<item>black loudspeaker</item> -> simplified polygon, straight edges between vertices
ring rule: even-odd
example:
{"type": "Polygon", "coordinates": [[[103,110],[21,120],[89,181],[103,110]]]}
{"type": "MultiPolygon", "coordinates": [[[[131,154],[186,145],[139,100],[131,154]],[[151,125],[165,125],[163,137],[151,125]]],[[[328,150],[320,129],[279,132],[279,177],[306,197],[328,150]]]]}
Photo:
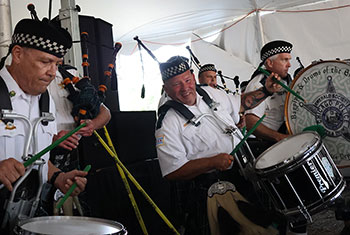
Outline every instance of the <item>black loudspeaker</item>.
{"type": "MultiPolygon", "coordinates": [[[[88,40],[87,44],[88,50],[89,74],[90,79],[91,77],[91,83],[97,88],[100,83],[104,78],[104,72],[107,70],[108,66],[113,60],[112,56],[114,48],[114,44],[112,32],[112,24],[100,19],[95,18],[90,16],[85,16],[79,15],[79,21],[80,33],[84,32],[88,32],[88,40]]],[[[119,111],[119,101],[117,89],[118,89],[117,81],[117,77],[115,69],[112,72],[111,80],[106,81],[107,90],[106,95],[108,98],[105,103],[108,108],[112,111],[119,111]]]]}
{"type": "Polygon", "coordinates": [[[110,135],[114,144],[119,157],[124,164],[128,164],[137,162],[142,161],[148,159],[152,159],[157,157],[155,146],[155,138],[154,134],[155,130],[156,115],[155,111],[135,111],[131,112],[116,112],[112,113],[112,118],[108,126],[110,131],[110,135]]]}
{"type": "MultiPolygon", "coordinates": [[[[107,126],[107,129],[117,153],[119,159],[126,165],[135,163],[149,159],[153,159],[157,158],[154,133],[155,129],[156,115],[155,111],[137,111],[133,112],[112,112],[112,117],[107,126]]],[[[114,160],[100,143],[96,136],[92,135],[91,137],[84,137],[80,140],[79,151],[81,165],[82,167],[91,163],[93,169],[107,168],[115,165],[114,160]]],[[[102,129],[98,131],[98,132],[103,139],[107,142],[105,137],[104,130],[102,129]]]]}

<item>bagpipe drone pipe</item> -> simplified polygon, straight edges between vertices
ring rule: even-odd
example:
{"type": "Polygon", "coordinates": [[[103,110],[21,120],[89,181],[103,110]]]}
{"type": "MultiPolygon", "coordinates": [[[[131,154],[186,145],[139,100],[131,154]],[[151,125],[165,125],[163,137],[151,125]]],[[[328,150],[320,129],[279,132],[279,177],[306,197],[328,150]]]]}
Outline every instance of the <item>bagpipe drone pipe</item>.
{"type": "MultiPolygon", "coordinates": [[[[217,72],[216,76],[219,77],[222,84],[223,85],[220,85],[216,83],[215,88],[222,90],[223,90],[228,94],[238,94],[239,92],[239,84],[240,84],[239,80],[239,76],[236,76],[233,78],[223,75],[222,71],[220,70],[216,71],[215,67],[216,66],[212,64],[208,64],[202,65],[199,60],[195,55],[189,46],[186,46],[186,48],[189,52],[190,56],[190,67],[192,67],[192,62],[198,70],[201,71],[201,70],[209,65],[214,67],[215,72],[217,72]],[[233,91],[228,88],[226,84],[226,80],[224,79],[228,79],[234,81],[236,87],[236,91],[233,91]]],[[[190,70],[193,72],[193,69],[190,70]]],[[[206,71],[205,68],[204,71],[206,71]]]]}
{"type": "Polygon", "coordinates": [[[109,63],[107,69],[104,73],[104,78],[100,79],[100,83],[98,87],[98,90],[91,84],[91,80],[89,76],[88,48],[87,45],[88,33],[82,32],[81,36],[82,50],[82,56],[83,76],[81,79],[75,76],[66,70],[71,66],[64,65],[60,65],[58,69],[62,75],[63,79],[63,83],[69,94],[67,98],[73,103],[73,107],[71,113],[77,122],[82,119],[92,119],[96,117],[99,113],[101,103],[105,102],[105,93],[107,89],[106,82],[111,79],[112,72],[114,68],[115,59],[116,55],[121,48],[121,44],[116,42],[112,55],[111,63],[109,63]]]}

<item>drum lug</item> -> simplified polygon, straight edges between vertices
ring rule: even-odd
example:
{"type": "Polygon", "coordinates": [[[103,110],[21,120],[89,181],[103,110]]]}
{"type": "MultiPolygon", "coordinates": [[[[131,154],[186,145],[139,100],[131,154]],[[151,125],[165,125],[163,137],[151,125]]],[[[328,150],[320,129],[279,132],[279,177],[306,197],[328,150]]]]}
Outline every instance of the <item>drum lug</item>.
{"type": "Polygon", "coordinates": [[[298,208],[301,213],[308,222],[308,223],[312,223],[313,221],[313,220],[306,207],[304,205],[303,207],[299,206],[298,207],[298,208]]]}

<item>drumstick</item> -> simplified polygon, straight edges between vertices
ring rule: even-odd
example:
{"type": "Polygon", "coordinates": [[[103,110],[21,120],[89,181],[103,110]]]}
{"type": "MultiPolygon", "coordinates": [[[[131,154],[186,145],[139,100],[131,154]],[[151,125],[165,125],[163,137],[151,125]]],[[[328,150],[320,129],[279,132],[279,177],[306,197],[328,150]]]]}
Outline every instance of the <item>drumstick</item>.
{"type": "Polygon", "coordinates": [[[153,208],[168,226],[176,235],[180,235],[180,234],[167,218],[160,209],[146,192],[136,180],[128,170],[119,159],[116,153],[113,152],[98,133],[95,130],[94,133],[97,137],[100,142],[106,150],[114,159],[118,165],[122,168],[124,172],[128,177],[134,184],[135,186],[142,194],[151,205],[153,208]]]}
{"type": "MultiPolygon", "coordinates": [[[[82,124],[62,137],[57,140],[52,144],[47,147],[32,157],[28,160],[23,163],[24,167],[27,167],[37,160],[42,156],[57,146],[62,142],[65,140],[80,129],[85,126],[86,126],[86,123],[82,123],[82,124]]],[[[1,189],[5,186],[2,184],[0,184],[0,189],[1,189]]]]}
{"type": "Polygon", "coordinates": [[[26,167],[30,165],[37,160],[42,156],[57,146],[62,142],[75,133],[83,127],[86,126],[86,123],[84,122],[76,128],[65,135],[57,140],[53,143],[35,155],[28,160],[23,163],[24,166],[26,167]]]}
{"type": "MultiPolygon", "coordinates": [[[[59,202],[56,206],[56,209],[60,209],[61,207],[64,203],[74,190],[77,186],[76,181],[69,189],[62,199],[59,202]]],[[[84,170],[82,171],[87,172],[91,169],[91,165],[87,165],[84,169],[84,170]]]]}
{"type": "MultiPolygon", "coordinates": [[[[295,96],[301,100],[305,103],[306,103],[306,100],[303,98],[293,90],[289,87],[285,85],[285,84],[278,80],[274,77],[272,77],[273,81],[277,83],[283,87],[284,89],[291,93],[295,96]]],[[[264,69],[260,67],[257,69],[267,76],[270,76],[270,73],[264,69]]]]}
{"type": "Polygon", "coordinates": [[[319,125],[313,125],[311,126],[306,127],[301,131],[315,131],[319,134],[322,139],[327,135],[326,132],[325,128],[323,126],[319,125]]]}
{"type": "Polygon", "coordinates": [[[231,155],[233,156],[239,149],[247,139],[255,130],[258,126],[263,120],[265,118],[266,114],[264,114],[255,124],[248,132],[244,137],[236,146],[230,154],[231,155]]]}
{"type": "MultiPolygon", "coordinates": [[[[131,203],[134,209],[135,214],[138,221],[143,232],[143,234],[148,235],[148,232],[144,222],[142,216],[135,199],[127,179],[124,172],[122,168],[117,164],[117,168],[121,177],[129,197],[131,203]]],[[[105,137],[106,137],[108,144],[111,150],[116,154],[117,154],[107,129],[105,125],[104,127],[105,137]]]]}

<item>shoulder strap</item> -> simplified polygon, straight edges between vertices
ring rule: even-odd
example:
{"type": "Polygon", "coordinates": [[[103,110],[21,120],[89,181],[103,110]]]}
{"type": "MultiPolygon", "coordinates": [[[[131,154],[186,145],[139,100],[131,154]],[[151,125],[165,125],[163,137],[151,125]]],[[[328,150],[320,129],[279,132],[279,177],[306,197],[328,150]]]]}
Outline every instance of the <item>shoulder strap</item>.
{"type": "MultiPolygon", "coordinates": [[[[9,94],[8,88],[2,77],[0,75],[0,112],[3,110],[12,110],[12,106],[9,94]]],[[[9,119],[0,119],[6,124],[9,122],[13,122],[13,120],[9,119]]]]}
{"type": "Polygon", "coordinates": [[[170,108],[172,108],[176,110],[178,112],[186,119],[189,121],[193,119],[195,117],[193,113],[185,106],[183,104],[173,100],[167,100],[158,110],[158,121],[157,119],[156,129],[157,129],[161,128],[163,119],[170,108]]]}
{"type": "MultiPolygon", "coordinates": [[[[12,111],[12,106],[10,97],[9,93],[8,88],[2,77],[0,75],[0,111],[3,110],[8,110],[12,111]]],[[[49,95],[47,89],[41,96],[39,102],[40,115],[43,116],[44,114],[49,112],[49,95]]],[[[13,120],[9,119],[3,119],[6,125],[9,122],[13,122],[13,120]]],[[[43,121],[42,124],[46,126],[48,123],[47,121],[43,121]]]]}
{"type": "Polygon", "coordinates": [[[213,101],[205,90],[200,87],[202,86],[196,85],[196,89],[197,93],[201,96],[204,102],[211,108],[213,105],[213,101]]]}
{"type": "MultiPolygon", "coordinates": [[[[49,98],[49,94],[47,90],[45,92],[41,94],[41,96],[39,100],[39,104],[40,114],[42,116],[46,115],[43,113],[49,113],[49,105],[50,101],[49,98]]],[[[48,121],[42,121],[42,123],[45,127],[46,126],[48,125],[48,121]]]]}

